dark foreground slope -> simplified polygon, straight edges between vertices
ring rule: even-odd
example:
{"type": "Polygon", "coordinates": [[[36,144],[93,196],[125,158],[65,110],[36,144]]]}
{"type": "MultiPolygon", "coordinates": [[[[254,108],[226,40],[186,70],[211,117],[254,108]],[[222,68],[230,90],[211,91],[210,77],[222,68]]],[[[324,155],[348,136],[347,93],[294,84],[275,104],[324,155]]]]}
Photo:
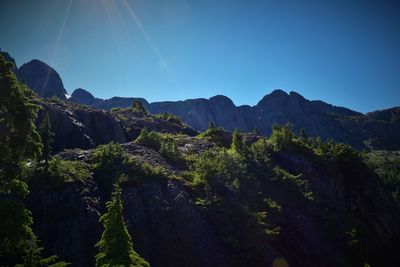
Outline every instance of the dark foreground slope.
{"type": "Polygon", "coordinates": [[[28,202],[34,217],[34,229],[50,254],[56,253],[76,266],[92,266],[96,251],[93,245],[99,240],[102,230],[98,220],[104,209],[113,182],[120,181],[123,189],[124,215],[134,242],[135,250],[154,266],[272,266],[273,262],[286,262],[291,266],[363,266],[365,262],[373,266],[399,266],[400,216],[399,202],[394,199],[385,180],[366,165],[362,157],[346,146],[334,143],[323,143],[317,140],[297,138],[285,130],[278,130],[267,140],[253,135],[244,137],[249,145],[233,149],[227,149],[220,146],[220,131],[199,137],[154,133],[146,138],[139,137],[136,142],[123,144],[120,151],[116,145],[101,146],[93,150],[68,150],[60,153],[58,157],[69,161],[58,160],[58,167],[62,161],[72,170],[80,170],[71,175],[63,168],[50,168],[52,174],[47,176],[33,175],[30,186],[33,190],[28,202]],[[165,149],[165,144],[173,141],[179,149],[165,149]],[[72,160],[83,162],[78,167],[73,165],[72,160]]]}

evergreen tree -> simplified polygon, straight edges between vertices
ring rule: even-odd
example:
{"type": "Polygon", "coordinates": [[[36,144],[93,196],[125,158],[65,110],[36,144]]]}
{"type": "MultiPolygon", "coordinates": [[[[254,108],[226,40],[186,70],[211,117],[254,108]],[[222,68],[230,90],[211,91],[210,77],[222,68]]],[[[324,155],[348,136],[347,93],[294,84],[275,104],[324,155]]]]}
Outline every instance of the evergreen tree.
{"type": "Polygon", "coordinates": [[[209,125],[208,129],[212,129],[210,130],[216,129],[216,125],[214,121],[210,121],[209,124],[209,125]]]}
{"type": "Polygon", "coordinates": [[[18,82],[13,71],[13,65],[6,61],[0,54],[0,200],[0,262],[5,264],[13,262],[23,255],[27,240],[34,238],[34,235],[30,226],[32,219],[29,210],[27,210],[24,204],[24,199],[29,191],[26,183],[21,180],[22,169],[25,166],[24,162],[35,159],[40,153],[40,138],[35,128],[34,123],[38,106],[33,104],[31,99],[29,90],[18,82]]]}
{"type": "Polygon", "coordinates": [[[23,258],[24,262],[21,264],[16,264],[15,267],[64,267],[70,265],[65,262],[57,262],[58,256],[54,255],[47,258],[42,258],[41,255],[43,248],[38,245],[39,241],[35,238],[31,240],[30,239],[28,243],[27,241],[26,249],[26,253],[24,257],[23,258]]]}
{"type": "Polygon", "coordinates": [[[42,141],[43,146],[42,148],[41,159],[46,167],[48,167],[48,163],[51,158],[52,147],[51,146],[53,139],[54,134],[55,133],[51,132],[51,127],[49,115],[47,112],[45,116],[44,116],[39,129],[40,134],[42,141]]]}
{"type": "Polygon", "coordinates": [[[239,133],[237,129],[236,128],[233,134],[231,146],[231,149],[239,153],[241,153],[243,150],[243,141],[242,137],[239,133]]]}
{"type": "Polygon", "coordinates": [[[307,134],[306,134],[304,129],[302,127],[300,130],[300,135],[299,133],[300,140],[305,141],[309,140],[308,139],[308,138],[307,134]]]}
{"type": "Polygon", "coordinates": [[[139,256],[139,254],[134,251],[131,237],[128,232],[127,228],[124,221],[122,212],[123,208],[121,198],[121,190],[118,184],[115,184],[115,189],[109,202],[107,202],[107,213],[101,216],[100,221],[105,228],[100,241],[96,245],[100,251],[96,256],[96,267],[115,266],[137,266],[150,267],[149,263],[139,256]]]}
{"type": "Polygon", "coordinates": [[[39,135],[34,124],[39,106],[33,103],[34,96],[32,91],[18,82],[13,71],[13,65],[6,61],[0,54],[0,212],[1,216],[0,223],[0,262],[5,265],[12,265],[16,262],[21,260],[24,254],[28,255],[30,245],[36,238],[30,226],[33,222],[30,211],[25,206],[24,199],[29,193],[27,185],[23,176],[23,169],[27,167],[27,162],[35,160],[40,155],[41,145],[39,135]]]}
{"type": "Polygon", "coordinates": [[[258,128],[256,127],[255,126],[252,132],[257,135],[261,134],[260,133],[258,128]]]}

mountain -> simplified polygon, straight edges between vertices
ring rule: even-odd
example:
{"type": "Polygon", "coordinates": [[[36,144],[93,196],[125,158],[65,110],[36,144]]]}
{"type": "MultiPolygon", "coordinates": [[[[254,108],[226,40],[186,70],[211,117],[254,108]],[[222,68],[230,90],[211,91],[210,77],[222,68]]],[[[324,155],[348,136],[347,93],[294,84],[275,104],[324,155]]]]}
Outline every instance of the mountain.
{"type": "Polygon", "coordinates": [[[145,99],[141,98],[114,97],[106,100],[96,98],[89,92],[81,88],[77,88],[79,89],[74,90],[69,99],[70,102],[72,102],[89,106],[99,109],[104,109],[109,110],[113,108],[125,108],[130,107],[133,101],[140,101],[145,108],[149,110],[149,103],[145,99]]]}
{"type": "Polygon", "coordinates": [[[16,74],[18,80],[26,85],[35,92],[41,97],[48,98],[55,96],[62,100],[66,100],[67,92],[59,75],[54,69],[45,63],[39,60],[35,59],[29,62],[24,64],[19,68],[18,68],[14,58],[10,56],[7,52],[0,50],[0,54],[6,59],[4,60],[11,62],[14,66],[14,71],[16,74]]]}
{"type": "Polygon", "coordinates": [[[211,121],[227,130],[232,131],[236,128],[249,133],[256,127],[262,135],[269,135],[274,124],[281,124],[292,123],[294,132],[299,133],[303,128],[308,136],[320,136],[324,140],[331,139],[352,145],[355,149],[385,149],[396,150],[400,149],[400,123],[399,116],[400,108],[395,108],[363,114],[343,107],[334,106],[321,101],[309,101],[296,92],[287,93],[281,90],[276,90],[265,96],[254,106],[235,106],[230,98],[220,95],[206,99],[202,98],[179,101],[170,101],[149,103],[143,98],[127,98],[115,97],[105,100],[95,98],[87,91],[80,89],[72,93],[71,102],[83,103],[96,108],[108,109],[118,107],[129,107],[134,99],[140,101],[150,113],[157,114],[169,113],[178,116],[184,122],[199,131],[205,130],[211,121]],[[86,96],[91,96],[89,103],[86,96]]]}
{"type": "Polygon", "coordinates": [[[55,96],[63,100],[66,100],[66,95],[67,93],[65,89],[62,81],[58,73],[51,67],[45,63],[39,60],[31,60],[31,61],[22,65],[16,72],[18,80],[24,83],[34,91],[41,97],[49,98],[55,96]]]}

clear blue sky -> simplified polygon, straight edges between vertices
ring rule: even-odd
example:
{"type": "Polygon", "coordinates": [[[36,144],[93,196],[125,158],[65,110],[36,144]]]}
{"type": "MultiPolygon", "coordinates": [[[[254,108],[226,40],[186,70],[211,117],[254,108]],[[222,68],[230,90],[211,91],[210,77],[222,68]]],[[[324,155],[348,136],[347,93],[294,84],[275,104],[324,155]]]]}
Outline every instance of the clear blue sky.
{"type": "Polygon", "coordinates": [[[88,90],[98,97],[127,96],[145,97],[148,101],[176,100],[210,96],[221,94],[229,96],[237,105],[246,104],[254,105],[266,94],[277,88],[287,91],[296,91],[310,99],[320,99],[333,104],[344,106],[363,112],[400,105],[400,5],[393,1],[355,1],[337,0],[333,1],[281,0],[272,1],[198,0],[53,0],[17,1],[0,0],[0,48],[10,53],[16,60],[18,65],[35,58],[46,62],[58,71],[69,94],[79,86],[88,90]]]}

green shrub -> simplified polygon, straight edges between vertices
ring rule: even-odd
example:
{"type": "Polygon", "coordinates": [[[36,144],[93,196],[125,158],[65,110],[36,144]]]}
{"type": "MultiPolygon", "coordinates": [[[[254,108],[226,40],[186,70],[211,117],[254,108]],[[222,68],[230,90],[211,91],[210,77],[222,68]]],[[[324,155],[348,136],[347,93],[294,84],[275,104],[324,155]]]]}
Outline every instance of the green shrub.
{"type": "Polygon", "coordinates": [[[224,130],[222,128],[218,127],[217,128],[213,122],[211,122],[209,128],[205,131],[199,134],[198,137],[206,140],[211,141],[219,145],[223,145],[222,146],[226,145],[224,142],[223,138],[223,134],[224,130]]]}
{"type": "Polygon", "coordinates": [[[388,151],[381,151],[377,152],[363,153],[363,159],[365,163],[377,173],[392,195],[396,201],[400,202],[400,152],[388,151]]]}
{"type": "Polygon", "coordinates": [[[238,155],[234,153],[229,153],[226,149],[222,148],[213,148],[206,151],[202,154],[195,160],[193,168],[194,172],[194,178],[193,182],[195,186],[200,184],[213,186],[218,185],[230,184],[238,187],[238,183],[240,179],[246,177],[246,163],[243,158],[238,155]]]}
{"type": "Polygon", "coordinates": [[[291,196],[296,196],[296,194],[298,194],[302,195],[305,199],[310,200],[314,200],[314,194],[311,190],[308,180],[304,179],[302,174],[294,175],[291,174],[285,170],[278,166],[276,166],[273,170],[274,174],[275,174],[272,180],[273,181],[277,182],[282,183],[283,186],[285,190],[287,190],[291,191],[291,196]]]}
{"type": "Polygon", "coordinates": [[[94,177],[99,187],[99,189],[106,197],[110,196],[113,185],[117,182],[123,184],[138,185],[150,179],[166,179],[168,176],[163,168],[159,167],[154,167],[147,163],[141,163],[134,157],[130,156],[124,152],[120,144],[110,143],[105,145],[101,145],[95,149],[91,156],[90,160],[94,174],[94,177]]]}
{"type": "Polygon", "coordinates": [[[147,115],[148,113],[146,109],[144,107],[140,101],[135,100],[132,102],[131,109],[132,111],[137,113],[143,116],[147,115]]]}
{"type": "Polygon", "coordinates": [[[279,151],[286,150],[290,150],[293,146],[293,140],[295,136],[291,130],[291,127],[288,125],[274,125],[272,131],[270,138],[269,136],[269,141],[273,144],[274,148],[279,151]]]}
{"type": "Polygon", "coordinates": [[[253,157],[257,162],[265,164],[269,162],[271,157],[272,148],[269,144],[266,139],[262,138],[252,144],[251,149],[252,155],[253,157]]]}
{"type": "Polygon", "coordinates": [[[169,178],[166,172],[162,167],[158,166],[153,166],[145,162],[140,162],[134,157],[128,157],[123,163],[120,167],[119,170],[120,175],[118,180],[121,184],[125,185],[129,184],[130,185],[139,185],[149,180],[160,179],[167,179],[169,178]]]}
{"type": "Polygon", "coordinates": [[[142,129],[142,130],[140,135],[136,138],[135,143],[146,147],[151,148],[157,151],[164,157],[168,160],[173,162],[177,162],[181,160],[181,155],[175,140],[174,135],[168,134],[164,134],[152,131],[150,133],[146,128],[142,129]]]}
{"type": "Polygon", "coordinates": [[[151,148],[158,151],[161,147],[161,137],[159,133],[152,131],[148,132],[147,128],[143,128],[141,131],[140,135],[136,138],[135,143],[146,147],[151,148]]]}
{"type": "Polygon", "coordinates": [[[156,114],[155,117],[158,118],[174,123],[181,124],[179,125],[183,124],[181,119],[177,116],[176,115],[165,112],[162,114],[156,114]]]}
{"type": "Polygon", "coordinates": [[[34,170],[32,175],[30,178],[30,186],[34,188],[47,189],[53,189],[58,188],[62,186],[66,183],[81,182],[85,182],[91,177],[89,165],[78,161],[69,161],[54,157],[48,162],[48,166],[39,166],[34,170]]]}
{"type": "Polygon", "coordinates": [[[99,189],[107,198],[110,196],[113,184],[117,181],[119,176],[122,174],[120,170],[123,163],[127,158],[127,156],[124,152],[121,145],[111,142],[111,143],[99,146],[95,149],[91,155],[90,160],[95,179],[98,185],[99,189]]]}
{"type": "Polygon", "coordinates": [[[118,107],[114,107],[113,109],[112,107],[110,111],[113,112],[117,112],[123,110],[123,108],[118,107]]]}
{"type": "Polygon", "coordinates": [[[181,158],[180,152],[177,146],[176,141],[172,138],[163,138],[162,140],[161,138],[161,143],[159,153],[167,159],[174,162],[178,162],[181,158]]]}

